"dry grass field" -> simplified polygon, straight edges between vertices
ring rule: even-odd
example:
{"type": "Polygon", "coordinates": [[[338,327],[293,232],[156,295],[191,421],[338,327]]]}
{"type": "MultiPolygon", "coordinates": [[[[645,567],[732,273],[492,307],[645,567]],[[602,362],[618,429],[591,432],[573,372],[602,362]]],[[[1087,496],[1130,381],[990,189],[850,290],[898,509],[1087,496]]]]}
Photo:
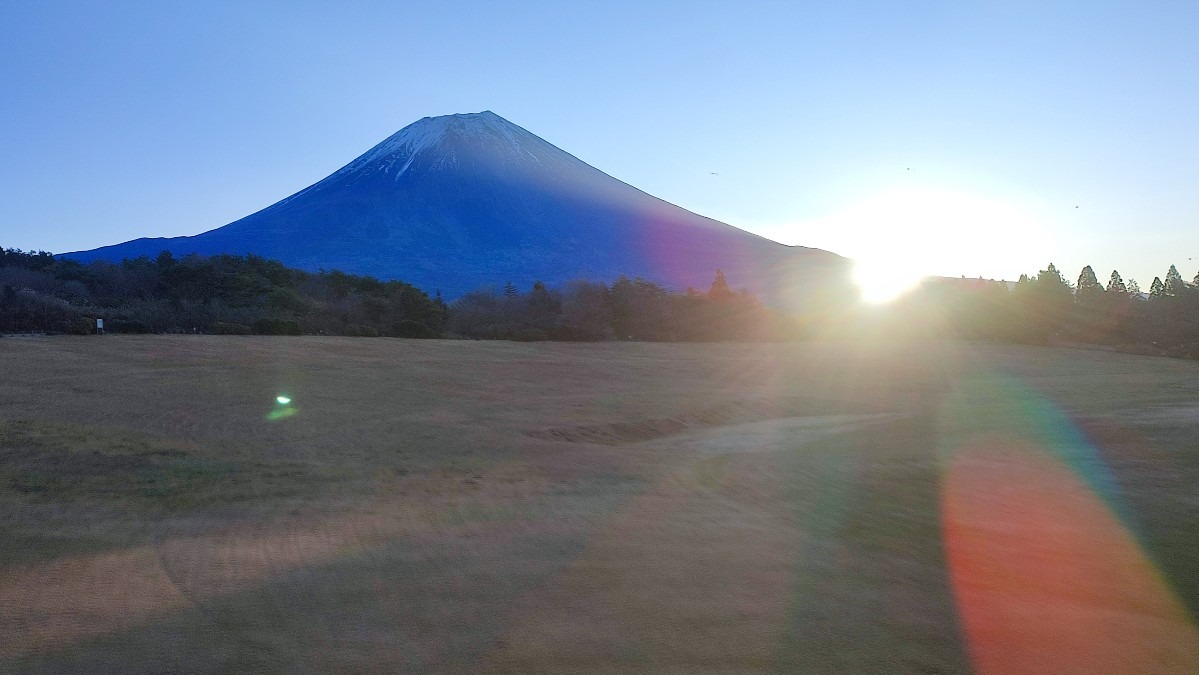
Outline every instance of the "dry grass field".
{"type": "Polygon", "coordinates": [[[1199,363],[1080,350],[951,344],[568,344],[325,338],[110,336],[99,338],[0,339],[0,672],[974,672],[988,673],[1199,672],[1199,363]]]}

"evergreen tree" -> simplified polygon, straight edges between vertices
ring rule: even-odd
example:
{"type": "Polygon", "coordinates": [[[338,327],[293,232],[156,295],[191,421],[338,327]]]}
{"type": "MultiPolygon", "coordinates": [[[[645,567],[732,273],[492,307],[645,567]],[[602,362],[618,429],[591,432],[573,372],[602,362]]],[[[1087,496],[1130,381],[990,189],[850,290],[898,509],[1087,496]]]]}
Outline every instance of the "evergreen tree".
{"type": "Polygon", "coordinates": [[[516,297],[519,293],[518,289],[511,281],[507,281],[505,284],[503,293],[505,297],[516,297]]]}
{"type": "Polygon", "coordinates": [[[1151,283],[1149,295],[1152,300],[1159,300],[1166,297],[1166,287],[1159,277],[1155,277],[1151,283]]]}
{"type": "Polygon", "coordinates": [[[1075,301],[1080,304],[1094,304],[1098,299],[1102,297],[1103,288],[1099,283],[1095,274],[1091,266],[1087,265],[1082,270],[1079,276],[1075,292],[1075,301]]]}
{"type": "Polygon", "coordinates": [[[722,271],[718,268],[708,294],[709,299],[720,301],[732,299],[734,294],[729,287],[722,271]]]}
{"type": "Polygon", "coordinates": [[[1037,297],[1046,305],[1042,309],[1053,309],[1059,311],[1073,302],[1073,293],[1070,285],[1064,278],[1053,263],[1050,263],[1045,270],[1041,270],[1033,281],[1032,287],[1037,297]]]}
{"type": "Polygon", "coordinates": [[[1115,292],[1113,293],[1128,294],[1128,289],[1117,270],[1113,270],[1107,286],[1106,291],[1110,293],[1115,292]]]}
{"type": "Polygon", "coordinates": [[[1095,339],[1101,342],[1111,344],[1126,341],[1126,332],[1132,307],[1130,303],[1130,295],[1127,286],[1117,270],[1113,270],[1109,279],[1106,290],[1101,299],[1102,311],[1095,316],[1096,322],[1094,333],[1095,339]]]}
{"type": "Polygon", "coordinates": [[[1069,284],[1064,278],[1053,263],[1049,263],[1047,269],[1039,271],[1036,280],[1038,284],[1044,283],[1047,288],[1052,288],[1057,293],[1061,287],[1069,288],[1069,284]]]}
{"type": "Polygon", "coordinates": [[[561,303],[556,296],[546,287],[544,283],[539,280],[534,282],[530,293],[528,297],[528,303],[530,307],[540,311],[557,312],[561,303]]]}
{"type": "Polygon", "coordinates": [[[1182,297],[1188,289],[1186,282],[1183,280],[1175,265],[1171,264],[1169,268],[1164,283],[1164,294],[1169,297],[1182,297]]]}
{"type": "Polygon", "coordinates": [[[1127,290],[1130,297],[1136,300],[1144,299],[1142,297],[1143,293],[1138,283],[1134,278],[1129,278],[1127,285],[1127,290]]]}
{"type": "Polygon", "coordinates": [[[1038,342],[1043,342],[1056,333],[1069,320],[1073,303],[1073,292],[1054,264],[1050,263],[1046,269],[1040,270],[1037,276],[1027,284],[1027,291],[1017,296],[1019,306],[1023,314],[1026,338],[1038,342]]]}
{"type": "Polygon", "coordinates": [[[1084,267],[1079,275],[1074,295],[1073,317],[1069,325],[1069,331],[1074,339],[1090,342],[1100,341],[1106,331],[1105,310],[1105,293],[1090,265],[1084,267]]]}
{"type": "Polygon", "coordinates": [[[596,340],[612,338],[612,316],[608,296],[608,290],[605,284],[578,280],[569,283],[563,294],[561,325],[558,331],[559,339],[582,340],[596,340]]]}
{"type": "Polygon", "coordinates": [[[440,332],[441,327],[445,322],[448,316],[449,310],[447,303],[445,302],[439,289],[438,289],[432,302],[435,311],[430,313],[433,317],[433,321],[430,322],[430,328],[435,332],[440,332]],[[432,325],[434,323],[437,325],[432,325]]]}
{"type": "Polygon", "coordinates": [[[556,291],[551,291],[539,279],[533,285],[527,298],[526,321],[532,328],[548,331],[553,328],[561,311],[561,301],[560,294],[556,291]]]}

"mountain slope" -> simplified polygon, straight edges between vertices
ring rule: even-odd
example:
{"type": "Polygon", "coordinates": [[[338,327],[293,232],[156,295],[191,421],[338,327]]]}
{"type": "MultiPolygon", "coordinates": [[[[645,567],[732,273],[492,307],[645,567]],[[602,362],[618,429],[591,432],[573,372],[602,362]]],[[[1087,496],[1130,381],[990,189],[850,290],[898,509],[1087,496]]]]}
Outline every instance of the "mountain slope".
{"type": "Polygon", "coordinates": [[[510,280],[524,287],[538,279],[552,285],[580,277],[608,281],[621,274],[644,277],[676,288],[705,287],[720,267],[735,287],[747,287],[766,299],[781,300],[783,287],[800,288],[846,271],[846,260],[824,251],[783,245],[690,212],[649,195],[602,172],[492,112],[424,118],[396,133],[327,178],[273,205],[223,227],[190,237],[143,239],[67,255],[80,261],[155,255],[166,248],[176,254],[255,253],[307,270],[328,269],[400,279],[451,298],[484,285],[498,285],[510,280]]]}

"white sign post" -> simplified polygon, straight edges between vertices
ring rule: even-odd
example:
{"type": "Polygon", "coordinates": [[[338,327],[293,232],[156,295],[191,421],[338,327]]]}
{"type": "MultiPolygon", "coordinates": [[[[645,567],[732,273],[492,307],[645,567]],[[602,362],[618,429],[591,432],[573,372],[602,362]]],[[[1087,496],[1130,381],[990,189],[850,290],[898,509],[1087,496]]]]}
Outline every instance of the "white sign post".
{"type": "Polygon", "coordinates": [[[98,335],[104,335],[104,321],[101,317],[96,320],[96,329],[98,335]]]}

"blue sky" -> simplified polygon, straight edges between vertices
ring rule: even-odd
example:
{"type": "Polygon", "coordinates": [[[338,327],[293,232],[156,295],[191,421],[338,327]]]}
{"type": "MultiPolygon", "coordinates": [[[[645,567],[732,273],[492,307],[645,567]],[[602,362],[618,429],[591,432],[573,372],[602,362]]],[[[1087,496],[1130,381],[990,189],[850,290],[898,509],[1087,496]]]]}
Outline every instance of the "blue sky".
{"type": "Polygon", "coordinates": [[[318,3],[6,2],[0,11],[0,245],[69,252],[146,236],[193,234],[229,223],[319,180],[393,132],[423,116],[490,109],[623,181],[694,211],[790,244],[816,246],[865,260],[885,271],[1012,278],[1053,261],[1072,279],[1089,263],[1104,280],[1114,267],[1146,287],[1173,262],[1188,279],[1199,270],[1199,104],[1199,3],[893,2],[318,3]]]}

